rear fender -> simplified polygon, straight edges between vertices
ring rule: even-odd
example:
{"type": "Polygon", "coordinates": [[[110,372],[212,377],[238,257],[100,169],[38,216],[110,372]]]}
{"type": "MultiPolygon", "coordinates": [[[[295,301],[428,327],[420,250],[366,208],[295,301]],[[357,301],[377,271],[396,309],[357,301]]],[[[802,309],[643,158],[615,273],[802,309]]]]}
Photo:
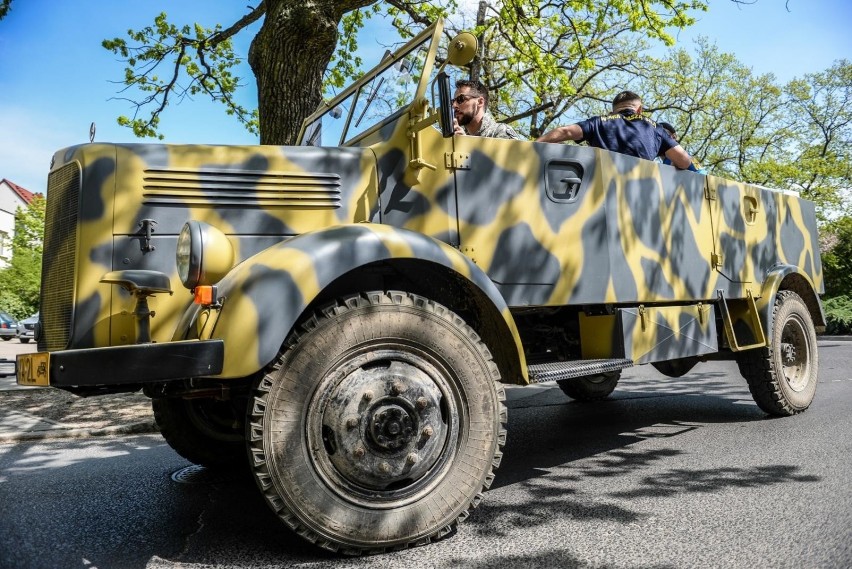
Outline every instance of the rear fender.
{"type": "MultiPolygon", "coordinates": [[[[412,259],[440,264],[468,280],[486,297],[501,316],[505,331],[514,340],[521,376],[526,369],[520,337],[505,301],[490,279],[468,258],[450,246],[419,233],[377,224],[362,223],[342,226],[306,233],[275,245],[247,259],[232,270],[218,285],[218,296],[224,300],[218,315],[210,314],[216,320],[203,327],[202,339],[221,339],[225,341],[225,360],[221,377],[234,378],[251,375],[273,361],[287,338],[307,308],[328,286],[342,275],[371,263],[397,259],[412,259]]],[[[195,306],[185,315],[175,335],[175,340],[197,335],[191,327],[200,327],[202,308],[195,306]]]]}
{"type": "Polygon", "coordinates": [[[815,291],[814,284],[808,276],[800,271],[797,267],[790,265],[780,265],[773,268],[768,274],[763,284],[760,297],[756,302],[762,325],[766,336],[767,344],[771,343],[772,335],[772,315],[777,293],[781,290],[791,290],[795,292],[802,298],[808,309],[818,332],[823,332],[826,324],[825,315],[820,300],[815,291]]]}

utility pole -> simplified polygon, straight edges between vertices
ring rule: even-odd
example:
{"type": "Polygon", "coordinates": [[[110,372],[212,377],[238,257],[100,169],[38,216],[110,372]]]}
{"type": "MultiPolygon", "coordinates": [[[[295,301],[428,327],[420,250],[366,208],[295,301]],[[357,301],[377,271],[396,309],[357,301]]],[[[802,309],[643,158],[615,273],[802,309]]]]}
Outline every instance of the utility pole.
{"type": "MultiPolygon", "coordinates": [[[[478,40],[479,52],[471,63],[470,68],[470,80],[479,80],[481,69],[481,64],[482,56],[484,53],[484,44],[482,34],[476,39],[478,40]]],[[[476,22],[477,27],[483,26],[485,22],[485,15],[488,4],[486,0],[480,0],[478,7],[476,22]]]]}

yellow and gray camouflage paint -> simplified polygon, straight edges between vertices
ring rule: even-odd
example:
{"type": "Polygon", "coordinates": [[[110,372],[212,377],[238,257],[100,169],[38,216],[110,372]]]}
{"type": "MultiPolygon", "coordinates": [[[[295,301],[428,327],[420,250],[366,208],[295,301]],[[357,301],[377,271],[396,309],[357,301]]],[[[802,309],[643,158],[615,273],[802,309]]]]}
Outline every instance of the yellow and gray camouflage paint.
{"type": "MultiPolygon", "coordinates": [[[[168,274],[174,294],[151,297],[153,341],[160,342],[190,338],[225,339],[224,379],[248,376],[269,363],[307,310],[345,282],[355,292],[374,266],[392,267],[410,281],[436,277],[435,287],[466,291],[466,308],[509,381],[526,381],[525,347],[513,315],[532,307],[574,307],[581,316],[582,357],[623,357],[642,363],[702,355],[730,346],[717,328],[718,304],[724,298],[741,345],[758,336],[749,308],[756,307],[768,343],[772,305],[778,289],[793,288],[804,298],[818,327],[825,324],[818,296],[823,287],[813,204],[795,195],[687,171],[589,147],[461,136],[443,138],[435,126],[437,114],[427,98],[441,26],[437,23],[376,69],[379,73],[411,53],[427,54],[411,102],[340,147],[217,146],[140,144],[83,144],[56,153],[48,184],[40,349],[49,351],[134,344],[133,298],[122,289],[99,282],[106,272],[128,269],[156,270],[168,274]],[[191,293],[181,287],[174,260],[177,237],[186,220],[203,221],[221,230],[232,243],[238,265],[218,284],[222,308],[193,306],[191,293]]],[[[359,89],[368,88],[371,73],[306,121],[316,121],[359,89]]],[[[454,309],[452,297],[440,299],[454,309]]]]}

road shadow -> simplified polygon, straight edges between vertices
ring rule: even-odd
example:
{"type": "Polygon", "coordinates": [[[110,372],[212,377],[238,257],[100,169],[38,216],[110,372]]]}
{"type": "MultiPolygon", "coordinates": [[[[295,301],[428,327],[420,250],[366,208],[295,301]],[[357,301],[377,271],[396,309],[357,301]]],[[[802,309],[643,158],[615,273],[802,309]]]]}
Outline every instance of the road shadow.
{"type": "MultiPolygon", "coordinates": [[[[316,567],[396,566],[423,561],[424,549],[358,559],[343,558],[313,546],[285,527],[266,504],[251,478],[242,472],[198,477],[189,483],[173,480],[172,475],[189,465],[154,435],[61,443],[82,450],[70,457],[59,454],[55,444],[0,446],[0,500],[24,511],[0,531],[0,566],[21,568],[60,567],[172,567],[185,565],[286,567],[304,563],[316,567]],[[30,491],[49,494],[50,512],[11,495],[12,480],[25,481],[30,491]]],[[[542,528],[559,517],[582,521],[607,521],[625,525],[643,522],[647,508],[634,507],[634,502],[686,493],[709,493],[794,482],[816,483],[820,477],[803,474],[797,466],[774,464],[743,468],[690,469],[683,450],[658,443],[717,424],[764,421],[767,416],[749,401],[748,389],[715,372],[676,380],[636,377],[626,379],[611,400],[582,404],[568,400],[555,385],[538,387],[509,400],[508,443],[492,490],[517,485],[524,503],[505,499],[484,502],[465,523],[466,538],[512,539],[513,528],[542,528]],[[599,481],[602,490],[593,501],[577,493],[577,487],[591,480],[599,481]],[[606,491],[607,482],[630,476],[632,483],[611,485],[619,490],[606,491]],[[654,446],[635,443],[657,438],[654,446]]],[[[584,566],[566,550],[544,549],[540,552],[499,559],[518,566],[584,566]]],[[[487,555],[460,558],[456,564],[471,567],[494,567],[495,556],[487,555]]],[[[435,553],[458,555],[453,536],[433,546],[435,553]]]]}
{"type": "Polygon", "coordinates": [[[158,434],[129,437],[55,441],[0,446],[0,567],[43,569],[47,567],[116,567],[132,569],[172,564],[171,559],[187,562],[203,559],[215,565],[218,559],[255,559],[259,552],[266,560],[275,555],[294,563],[332,558],[288,530],[266,506],[252,479],[243,473],[224,472],[189,483],[176,482],[171,476],[190,465],[164,443],[158,434]]]}
{"type": "MultiPolygon", "coordinates": [[[[632,499],[663,498],[685,493],[717,493],[732,488],[757,488],[789,483],[816,483],[821,477],[803,473],[799,466],[779,464],[760,465],[752,467],[690,468],[687,451],[658,443],[701,429],[712,429],[714,424],[737,423],[745,424],[772,419],[754,404],[746,386],[740,385],[724,372],[706,372],[677,379],[648,377],[628,378],[608,400],[583,403],[568,399],[557,386],[539,388],[539,393],[529,397],[510,398],[508,436],[503,460],[491,489],[514,487],[529,498],[522,504],[492,504],[486,501],[470,521],[478,535],[505,535],[508,527],[537,528],[556,518],[612,522],[623,525],[641,522],[646,515],[630,508],[632,499]],[[606,491],[606,481],[643,474],[628,490],[606,491]],[[603,489],[592,503],[575,489],[590,480],[603,489]],[[652,448],[638,444],[649,439],[658,439],[652,448]]],[[[546,565],[559,560],[564,551],[551,551],[534,560],[546,565]]],[[[568,559],[562,566],[574,566],[568,559]]]]}
{"type": "MultiPolygon", "coordinates": [[[[767,420],[768,416],[754,404],[743,379],[742,384],[730,381],[728,374],[721,372],[706,372],[678,378],[629,377],[621,381],[611,398],[595,402],[579,402],[568,399],[554,383],[539,387],[534,395],[526,397],[510,397],[508,402],[509,416],[507,443],[504,448],[504,458],[493,488],[499,488],[543,475],[551,468],[631,445],[649,438],[669,438],[709,425],[723,423],[741,423],[767,420]]],[[[598,475],[616,475],[620,472],[613,464],[598,475]]],[[[647,460],[637,456],[630,460],[647,460]]]]}

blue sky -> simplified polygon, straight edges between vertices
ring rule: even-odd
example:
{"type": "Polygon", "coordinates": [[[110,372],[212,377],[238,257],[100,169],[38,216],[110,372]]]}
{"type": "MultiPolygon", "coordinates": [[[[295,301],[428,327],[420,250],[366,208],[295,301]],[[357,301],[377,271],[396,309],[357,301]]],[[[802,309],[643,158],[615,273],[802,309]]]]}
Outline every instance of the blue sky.
{"type": "MultiPolygon", "coordinates": [[[[129,130],[116,125],[116,116],[133,112],[128,102],[117,99],[124,65],[100,45],[103,38],[126,37],[126,29],[148,26],[159,12],[166,11],[175,24],[198,22],[211,28],[216,22],[231,23],[244,13],[246,4],[224,0],[124,0],[120,2],[113,0],[13,0],[11,12],[0,23],[0,176],[35,192],[44,192],[50,159],[54,151],[63,147],[88,141],[90,123],[97,123],[96,141],[127,142],[138,141],[129,130]]],[[[809,72],[822,71],[841,58],[852,59],[852,3],[848,0],[789,0],[789,13],[783,0],[758,0],[755,4],[739,6],[729,0],[710,0],[710,11],[699,15],[700,22],[678,35],[678,46],[691,48],[694,36],[703,35],[759,73],[773,73],[782,82],[809,72]]],[[[219,106],[200,98],[170,107],[161,119],[161,131],[171,143],[255,144],[258,140],[232,118],[225,115],[219,106]]],[[[246,64],[240,101],[251,108],[257,105],[254,79],[246,64]]],[[[246,55],[253,33],[242,33],[234,39],[238,52],[246,55]]],[[[393,32],[384,31],[371,36],[389,38],[393,32]]]]}

